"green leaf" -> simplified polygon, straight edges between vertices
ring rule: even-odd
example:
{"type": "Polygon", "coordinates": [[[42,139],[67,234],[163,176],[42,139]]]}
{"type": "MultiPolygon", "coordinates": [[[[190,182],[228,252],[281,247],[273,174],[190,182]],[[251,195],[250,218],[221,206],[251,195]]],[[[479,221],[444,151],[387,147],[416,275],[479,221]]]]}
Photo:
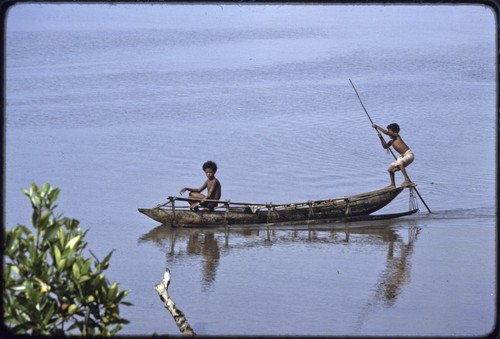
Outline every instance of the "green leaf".
{"type": "Polygon", "coordinates": [[[27,296],[30,301],[35,303],[37,299],[38,300],[39,299],[40,293],[38,293],[37,289],[36,289],[30,284],[31,285],[26,286],[26,290],[27,296]]]}
{"type": "Polygon", "coordinates": [[[88,273],[89,273],[90,269],[91,263],[92,262],[90,258],[84,262],[84,263],[81,268],[81,274],[84,275],[88,273]]]}
{"type": "Polygon", "coordinates": [[[109,262],[113,253],[116,250],[113,250],[99,263],[102,268],[103,271],[107,269],[109,266],[109,262]]]}
{"type": "Polygon", "coordinates": [[[75,262],[72,266],[72,271],[75,278],[78,279],[80,276],[80,269],[77,263],[75,262]]]}
{"type": "Polygon", "coordinates": [[[90,276],[86,275],[81,275],[78,279],[78,283],[80,283],[80,284],[91,279],[90,276]]]}
{"type": "Polygon", "coordinates": [[[18,266],[14,265],[10,265],[11,270],[15,272],[16,274],[20,274],[20,270],[18,266]]]}
{"type": "Polygon", "coordinates": [[[35,260],[37,256],[37,250],[35,246],[34,245],[30,244],[28,250],[30,257],[33,260],[35,260]]]}
{"type": "Polygon", "coordinates": [[[44,242],[51,242],[51,240],[53,240],[55,233],[58,231],[59,227],[57,224],[53,224],[49,226],[48,226],[45,232],[43,239],[44,242]]]}
{"type": "Polygon", "coordinates": [[[51,185],[49,183],[45,183],[43,186],[41,191],[42,195],[46,195],[49,191],[51,189],[51,185]]]}
{"type": "Polygon", "coordinates": [[[80,240],[81,239],[81,235],[78,235],[74,237],[66,244],[65,249],[69,249],[73,250],[74,248],[80,240]]]}
{"type": "Polygon", "coordinates": [[[17,225],[16,230],[17,228],[20,232],[19,234],[31,235],[33,234],[32,231],[25,226],[23,225],[17,225]]]}
{"type": "Polygon", "coordinates": [[[15,286],[11,288],[11,290],[18,291],[24,291],[26,290],[26,286],[24,285],[17,285],[19,286],[15,286]]]}
{"type": "Polygon", "coordinates": [[[78,305],[72,304],[68,307],[68,314],[71,315],[75,313],[78,307],[76,306],[78,305]]]}
{"type": "Polygon", "coordinates": [[[56,265],[58,268],[61,258],[61,252],[58,246],[56,246],[58,245],[54,246],[54,257],[56,265]]]}
{"type": "Polygon", "coordinates": [[[112,300],[111,301],[115,299],[118,293],[118,287],[117,283],[113,283],[110,287],[108,291],[108,296],[107,294],[108,300],[112,300]]]}
{"type": "Polygon", "coordinates": [[[55,202],[57,199],[60,192],[60,189],[58,188],[54,188],[56,189],[51,190],[48,197],[51,202],[55,202]]]}
{"type": "Polygon", "coordinates": [[[66,234],[62,228],[59,228],[58,231],[58,236],[61,247],[61,249],[65,248],[66,244],[66,234]]]}
{"type": "Polygon", "coordinates": [[[66,265],[67,259],[65,258],[63,259],[61,259],[57,265],[57,270],[60,272],[62,272],[64,269],[66,265]]]}
{"type": "Polygon", "coordinates": [[[52,211],[48,210],[50,211],[45,212],[37,221],[37,228],[41,231],[45,231],[49,223],[49,218],[52,214],[52,211]]]}
{"type": "Polygon", "coordinates": [[[43,311],[43,322],[47,325],[50,321],[55,311],[55,305],[53,304],[51,304],[47,306],[49,307],[45,307],[43,311]]]}

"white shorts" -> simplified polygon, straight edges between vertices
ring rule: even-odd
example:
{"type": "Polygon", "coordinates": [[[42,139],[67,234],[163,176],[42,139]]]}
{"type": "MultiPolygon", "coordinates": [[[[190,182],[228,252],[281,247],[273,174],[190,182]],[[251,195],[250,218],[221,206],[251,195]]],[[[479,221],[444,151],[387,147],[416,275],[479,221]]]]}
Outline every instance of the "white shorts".
{"type": "Polygon", "coordinates": [[[409,149],[403,154],[399,156],[395,161],[391,163],[388,169],[390,171],[394,171],[397,167],[401,165],[405,167],[411,164],[414,160],[414,156],[413,152],[409,149]]]}

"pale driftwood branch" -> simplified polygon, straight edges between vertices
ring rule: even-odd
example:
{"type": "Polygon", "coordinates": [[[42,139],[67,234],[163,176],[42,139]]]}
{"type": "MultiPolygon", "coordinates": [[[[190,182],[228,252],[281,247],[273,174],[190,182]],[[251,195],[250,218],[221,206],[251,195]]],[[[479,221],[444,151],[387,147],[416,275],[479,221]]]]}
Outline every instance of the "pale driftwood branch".
{"type": "Polygon", "coordinates": [[[196,334],[189,324],[184,314],[181,310],[176,307],[175,303],[168,294],[168,288],[170,281],[170,272],[168,268],[167,268],[164,274],[163,280],[159,283],[154,286],[154,290],[155,289],[159,295],[161,300],[164,302],[165,306],[172,316],[180,331],[182,335],[192,336],[196,336],[196,334]]]}

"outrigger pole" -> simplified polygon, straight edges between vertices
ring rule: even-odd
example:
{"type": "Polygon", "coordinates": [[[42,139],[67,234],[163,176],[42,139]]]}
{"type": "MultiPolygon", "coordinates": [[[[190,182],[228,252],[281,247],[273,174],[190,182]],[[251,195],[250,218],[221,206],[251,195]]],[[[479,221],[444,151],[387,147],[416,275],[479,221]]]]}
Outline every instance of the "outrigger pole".
{"type": "MultiPolygon", "coordinates": [[[[368,118],[372,125],[374,124],[371,118],[362,101],[351,79],[349,79],[350,82],[364,110],[368,118]]],[[[415,191],[419,197],[422,202],[425,206],[429,213],[432,213],[430,209],[420,194],[414,184],[413,187],[415,191]]],[[[397,160],[397,158],[390,147],[388,148],[395,160],[397,160]]]]}

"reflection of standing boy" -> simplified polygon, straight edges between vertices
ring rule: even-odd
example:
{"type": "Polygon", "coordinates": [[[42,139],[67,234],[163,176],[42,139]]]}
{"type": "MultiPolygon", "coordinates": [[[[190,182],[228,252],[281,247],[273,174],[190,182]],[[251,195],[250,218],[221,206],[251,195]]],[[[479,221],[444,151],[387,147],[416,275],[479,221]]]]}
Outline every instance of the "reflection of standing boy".
{"type": "Polygon", "coordinates": [[[405,167],[409,165],[413,162],[414,158],[414,154],[399,135],[400,128],[398,124],[392,123],[387,126],[387,129],[382,128],[374,123],[372,126],[377,132],[382,144],[383,148],[387,149],[391,146],[400,153],[400,157],[390,164],[388,171],[390,175],[390,179],[391,181],[390,186],[395,186],[395,172],[399,169],[402,173],[405,179],[401,186],[403,187],[411,185],[412,183],[407,174],[405,167]],[[389,136],[391,139],[387,144],[380,133],[381,132],[389,136]]]}
{"type": "MultiPolygon", "coordinates": [[[[219,200],[221,196],[221,185],[217,178],[215,178],[215,174],[217,170],[217,166],[215,162],[211,161],[208,161],[203,164],[202,168],[206,175],[207,179],[203,185],[199,189],[193,188],[189,188],[185,187],[180,190],[181,196],[186,190],[190,192],[189,197],[200,199],[206,199],[219,200]],[[207,189],[207,195],[201,194],[204,189],[207,189]]],[[[214,202],[210,202],[190,201],[190,208],[194,210],[197,209],[198,205],[208,208],[209,210],[213,210],[218,204],[214,202]]]]}

